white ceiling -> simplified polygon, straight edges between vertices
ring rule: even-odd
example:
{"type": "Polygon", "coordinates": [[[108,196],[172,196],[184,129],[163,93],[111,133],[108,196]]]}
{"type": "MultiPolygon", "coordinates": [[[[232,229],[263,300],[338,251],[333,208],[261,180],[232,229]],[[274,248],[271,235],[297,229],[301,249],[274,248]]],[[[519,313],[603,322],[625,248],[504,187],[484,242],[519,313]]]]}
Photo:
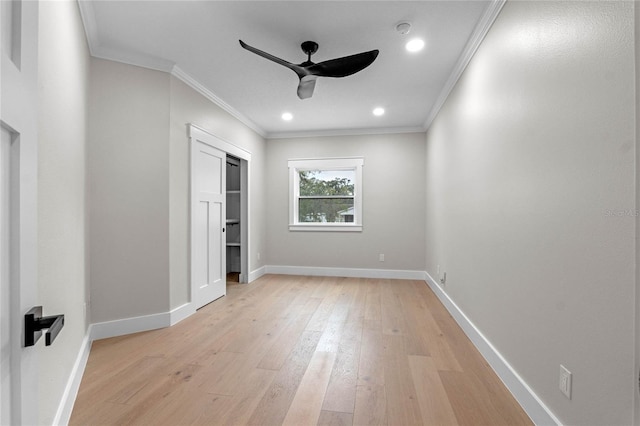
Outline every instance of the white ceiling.
{"type": "Polygon", "coordinates": [[[96,1],[80,1],[82,15],[93,56],[170,72],[204,94],[265,137],[280,137],[316,134],[346,134],[420,131],[427,128],[500,10],[505,0],[437,1],[96,1]],[[311,59],[317,62],[379,48],[380,53],[375,62],[364,70],[346,78],[320,78],[311,99],[300,100],[296,94],[298,79],[294,72],[245,50],[238,43],[238,39],[295,64],[307,60],[299,45],[308,39],[319,43],[319,50],[311,59]],[[408,53],[403,45],[413,37],[423,38],[427,45],[420,53],[408,53]],[[403,36],[394,29],[400,21],[412,22],[411,33],[403,36]],[[372,113],[373,107],[385,107],[386,114],[376,118],[372,113]],[[285,110],[295,115],[293,120],[286,122],[279,118],[285,110]]]}

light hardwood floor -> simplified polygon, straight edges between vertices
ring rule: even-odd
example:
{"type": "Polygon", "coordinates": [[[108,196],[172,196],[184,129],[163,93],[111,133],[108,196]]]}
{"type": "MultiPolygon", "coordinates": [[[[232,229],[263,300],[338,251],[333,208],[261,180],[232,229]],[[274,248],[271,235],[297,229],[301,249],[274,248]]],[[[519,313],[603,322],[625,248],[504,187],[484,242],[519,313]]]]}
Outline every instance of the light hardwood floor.
{"type": "Polygon", "coordinates": [[[281,425],[531,425],[531,421],[423,281],[267,275],[250,284],[228,285],[227,296],[208,305],[173,327],[94,342],[71,418],[70,425],[102,425],[129,424],[152,425],[281,425]]]}

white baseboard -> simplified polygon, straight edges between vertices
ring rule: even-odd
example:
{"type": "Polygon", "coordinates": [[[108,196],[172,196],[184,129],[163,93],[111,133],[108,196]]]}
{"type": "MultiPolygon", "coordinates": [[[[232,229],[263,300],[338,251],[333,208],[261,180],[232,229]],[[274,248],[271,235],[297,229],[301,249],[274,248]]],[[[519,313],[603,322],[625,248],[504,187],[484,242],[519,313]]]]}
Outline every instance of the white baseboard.
{"type": "Polygon", "coordinates": [[[349,277],[356,278],[400,279],[406,279],[423,280],[425,272],[421,271],[399,270],[377,269],[345,268],[319,267],[283,266],[275,265],[265,265],[266,273],[271,274],[314,276],[349,277]]]}
{"type": "Polygon", "coordinates": [[[68,380],[55,416],[53,421],[53,425],[68,425],[77,395],[89,355],[92,341],[89,339],[90,333],[88,329],[84,337],[77,357],[68,380]]]}
{"type": "Polygon", "coordinates": [[[92,343],[95,340],[123,335],[141,331],[145,331],[168,326],[171,313],[158,314],[92,324],[89,326],[82,343],[75,363],[70,375],[53,422],[53,426],[66,425],[69,423],[73,408],[84,372],[89,355],[92,343]]]}
{"type": "Polygon", "coordinates": [[[261,277],[266,274],[266,268],[267,267],[263,266],[251,272],[250,271],[248,281],[249,283],[261,277]]]}
{"type": "Polygon", "coordinates": [[[186,303],[169,312],[137,317],[92,324],[88,328],[82,343],[75,363],[71,372],[52,425],[67,425],[69,422],[93,341],[95,340],[167,327],[176,324],[194,313],[193,303],[186,303]]]}
{"type": "Polygon", "coordinates": [[[562,425],[559,420],[535,393],[491,343],[428,273],[424,272],[425,281],[443,304],[462,329],[509,390],[531,419],[537,425],[562,425]]]}
{"type": "Polygon", "coordinates": [[[195,313],[196,311],[193,304],[190,301],[176,308],[169,312],[170,320],[170,327],[185,319],[195,313]]]}
{"type": "Polygon", "coordinates": [[[90,337],[92,341],[107,338],[167,327],[171,325],[171,314],[167,312],[156,314],[96,323],[91,325],[91,335],[90,337]]]}
{"type": "MultiPolygon", "coordinates": [[[[497,374],[536,425],[562,425],[555,416],[489,341],[427,272],[421,271],[312,267],[282,266],[267,265],[259,268],[249,274],[249,283],[267,274],[301,275],[391,279],[407,279],[424,280],[429,286],[497,374]]],[[[187,303],[168,312],[92,324],[87,331],[66,387],[54,421],[54,425],[64,425],[68,424],[89,354],[92,342],[95,340],[172,326],[196,312],[191,303],[187,303]]]]}
{"type": "Polygon", "coordinates": [[[143,316],[122,319],[92,324],[90,327],[91,333],[89,337],[91,341],[101,339],[157,329],[171,326],[194,314],[195,310],[192,303],[188,302],[176,308],[171,311],[143,316]]]}

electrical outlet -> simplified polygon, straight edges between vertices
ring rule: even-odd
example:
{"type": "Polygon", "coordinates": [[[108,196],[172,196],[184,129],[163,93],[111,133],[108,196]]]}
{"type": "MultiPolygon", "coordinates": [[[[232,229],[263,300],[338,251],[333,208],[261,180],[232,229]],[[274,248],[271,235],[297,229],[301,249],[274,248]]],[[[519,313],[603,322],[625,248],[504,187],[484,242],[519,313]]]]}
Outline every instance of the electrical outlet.
{"type": "Polygon", "coordinates": [[[380,262],[384,262],[385,260],[385,255],[383,254],[379,254],[379,260],[380,262]]]}
{"type": "Polygon", "coordinates": [[[564,395],[569,399],[571,399],[572,385],[572,373],[562,365],[560,365],[559,388],[564,395]]]}
{"type": "Polygon", "coordinates": [[[258,251],[257,256],[257,260],[260,260],[261,259],[261,255],[258,251]]]}
{"type": "Polygon", "coordinates": [[[440,281],[442,285],[446,285],[446,272],[443,272],[442,277],[441,276],[440,281]]]}

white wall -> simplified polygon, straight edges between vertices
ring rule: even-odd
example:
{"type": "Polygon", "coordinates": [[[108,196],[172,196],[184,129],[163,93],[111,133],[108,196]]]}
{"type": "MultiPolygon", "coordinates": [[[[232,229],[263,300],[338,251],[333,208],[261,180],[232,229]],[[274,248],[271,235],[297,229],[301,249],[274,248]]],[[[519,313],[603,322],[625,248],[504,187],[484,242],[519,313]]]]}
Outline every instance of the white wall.
{"type": "Polygon", "coordinates": [[[110,61],[92,58],[91,69],[88,158],[90,185],[90,246],[91,322],[95,323],[169,311],[169,180],[169,124],[170,76],[165,73],[110,61]]]}
{"type": "Polygon", "coordinates": [[[266,178],[267,198],[267,264],[278,266],[296,266],[385,269],[423,271],[425,254],[424,241],[425,186],[424,177],[425,154],[424,133],[325,137],[268,140],[267,165],[268,174],[266,178]],[[287,160],[298,158],[325,158],[342,157],[364,156],[363,179],[363,229],[362,233],[342,232],[292,232],[288,231],[289,215],[288,171],[287,160]],[[385,262],[379,262],[379,254],[385,254],[385,262]]]}
{"type": "Polygon", "coordinates": [[[39,383],[38,406],[40,424],[52,424],[56,412],[85,334],[87,323],[84,313],[87,282],[86,253],[86,185],[86,134],[89,56],[77,3],[73,1],[40,2],[39,46],[38,205],[38,280],[39,302],[44,306],[44,315],[65,314],[65,325],[52,346],[46,347],[42,338],[36,346],[40,357],[39,383]]]}
{"type": "Polygon", "coordinates": [[[192,123],[229,142],[252,153],[250,184],[250,209],[251,225],[250,260],[249,271],[253,271],[264,265],[264,257],[257,259],[257,253],[264,252],[266,239],[265,196],[265,156],[266,144],[263,138],[209,100],[175,77],[171,77],[170,176],[171,241],[170,248],[171,272],[171,309],[176,308],[190,300],[189,267],[189,213],[190,205],[189,178],[190,174],[189,163],[189,140],[187,130],[187,124],[192,123]]]}
{"type": "Polygon", "coordinates": [[[427,240],[427,271],[435,278],[438,264],[447,272],[447,293],[564,424],[619,425],[632,423],[636,376],[634,372],[635,239],[635,132],[633,2],[508,2],[427,134],[427,240]],[[573,372],[573,397],[570,402],[557,390],[560,363],[573,372]]]}

